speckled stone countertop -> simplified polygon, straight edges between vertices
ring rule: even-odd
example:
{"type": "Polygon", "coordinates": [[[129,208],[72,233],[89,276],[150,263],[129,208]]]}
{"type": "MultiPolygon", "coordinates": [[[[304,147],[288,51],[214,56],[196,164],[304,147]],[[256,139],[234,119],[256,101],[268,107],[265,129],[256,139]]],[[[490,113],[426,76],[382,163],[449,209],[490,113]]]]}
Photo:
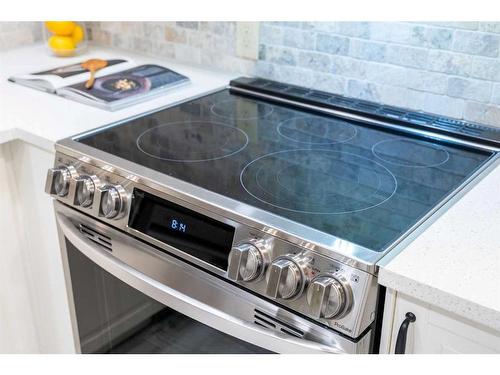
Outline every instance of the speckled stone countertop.
{"type": "Polygon", "coordinates": [[[390,261],[382,261],[378,280],[382,285],[430,304],[500,332],[500,164],[498,159],[496,165],[488,174],[402,251],[390,261]]]}

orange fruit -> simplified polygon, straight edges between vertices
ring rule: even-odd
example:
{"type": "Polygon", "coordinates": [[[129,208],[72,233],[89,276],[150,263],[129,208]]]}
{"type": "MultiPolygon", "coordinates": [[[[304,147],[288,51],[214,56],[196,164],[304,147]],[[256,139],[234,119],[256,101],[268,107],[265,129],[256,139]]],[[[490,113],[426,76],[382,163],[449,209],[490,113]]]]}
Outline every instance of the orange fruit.
{"type": "Polygon", "coordinates": [[[76,26],[75,22],[69,21],[46,21],[45,24],[47,28],[50,32],[59,36],[68,36],[72,34],[76,26]]]}
{"type": "Polygon", "coordinates": [[[80,25],[76,25],[71,36],[72,39],[75,44],[76,45],[81,42],[84,38],[84,33],[83,29],[80,25]]]}
{"type": "Polygon", "coordinates": [[[75,44],[72,37],[66,36],[55,36],[57,35],[49,37],[48,43],[50,47],[55,54],[59,56],[71,56],[74,52],[75,48],[75,44]]]}

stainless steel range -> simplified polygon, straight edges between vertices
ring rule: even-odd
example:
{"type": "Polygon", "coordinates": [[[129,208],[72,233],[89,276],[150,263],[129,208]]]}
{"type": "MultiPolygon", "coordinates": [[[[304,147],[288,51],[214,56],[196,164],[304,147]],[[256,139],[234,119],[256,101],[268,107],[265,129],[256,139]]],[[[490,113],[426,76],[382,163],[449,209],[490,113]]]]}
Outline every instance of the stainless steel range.
{"type": "Polygon", "coordinates": [[[223,90],[57,142],[55,167],[48,172],[46,191],[53,196],[74,327],[76,349],[81,352],[141,353],[244,353],[289,352],[368,353],[378,351],[378,334],[384,291],[377,283],[377,262],[479,174],[496,158],[500,140],[500,130],[447,118],[352,99],[257,78],[239,78],[223,90]]]}

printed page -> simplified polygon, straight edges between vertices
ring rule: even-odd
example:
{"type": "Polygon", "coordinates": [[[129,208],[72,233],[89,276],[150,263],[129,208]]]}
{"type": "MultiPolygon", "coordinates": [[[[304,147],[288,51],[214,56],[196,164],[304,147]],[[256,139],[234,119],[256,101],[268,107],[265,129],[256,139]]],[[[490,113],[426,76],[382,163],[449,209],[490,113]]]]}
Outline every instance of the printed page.
{"type": "Polygon", "coordinates": [[[96,79],[94,86],[90,89],[85,89],[83,81],[72,86],[62,88],[57,92],[62,95],[67,95],[69,91],[86,97],[92,97],[97,101],[109,103],[113,102],[147,95],[152,92],[181,84],[190,80],[187,77],[164,67],[150,64],[135,67],[131,69],[104,76],[96,79]]]}
{"type": "MultiPolygon", "coordinates": [[[[48,88],[55,90],[62,87],[86,81],[89,77],[90,73],[81,67],[82,62],[74,63],[74,64],[57,67],[30,74],[22,75],[17,75],[9,78],[9,80],[23,84],[36,88],[39,85],[41,89],[48,88]],[[31,82],[29,85],[27,81],[31,82]]],[[[105,75],[111,74],[131,68],[135,64],[131,61],[126,59],[108,59],[108,66],[100,70],[96,73],[96,77],[101,77],[105,75]]]]}

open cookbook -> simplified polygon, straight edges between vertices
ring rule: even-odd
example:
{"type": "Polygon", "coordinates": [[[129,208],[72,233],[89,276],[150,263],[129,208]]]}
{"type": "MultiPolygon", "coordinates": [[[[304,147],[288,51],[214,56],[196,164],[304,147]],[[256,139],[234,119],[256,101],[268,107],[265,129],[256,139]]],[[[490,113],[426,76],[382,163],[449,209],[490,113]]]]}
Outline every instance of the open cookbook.
{"type": "Polygon", "coordinates": [[[112,111],[140,102],[161,94],[175,87],[189,83],[189,78],[183,75],[162,66],[150,64],[136,66],[132,61],[124,59],[107,59],[107,66],[96,73],[96,77],[93,87],[87,90],[84,83],[90,78],[90,73],[81,66],[83,62],[24,75],[20,75],[9,77],[9,81],[33,88],[51,93],[93,106],[112,111]]]}

